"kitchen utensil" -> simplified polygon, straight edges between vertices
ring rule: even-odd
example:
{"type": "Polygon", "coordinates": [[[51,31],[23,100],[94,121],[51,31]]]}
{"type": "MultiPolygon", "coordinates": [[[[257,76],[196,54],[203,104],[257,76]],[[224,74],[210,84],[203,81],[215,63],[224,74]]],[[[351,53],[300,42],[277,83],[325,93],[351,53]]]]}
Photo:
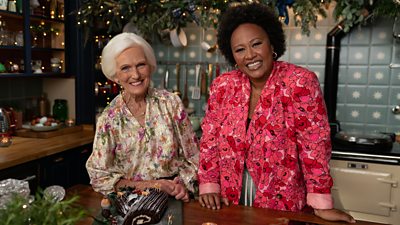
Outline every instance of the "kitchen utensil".
{"type": "Polygon", "coordinates": [[[196,64],[195,69],[195,85],[192,90],[192,99],[196,99],[196,100],[200,99],[201,95],[200,85],[199,83],[201,66],[200,64],[196,64]]]}
{"type": "Polygon", "coordinates": [[[207,76],[206,71],[202,69],[201,72],[201,95],[206,95],[207,93],[207,76]]]}
{"type": "Polygon", "coordinates": [[[333,138],[334,145],[339,148],[348,148],[354,150],[372,150],[387,151],[392,149],[393,145],[393,139],[390,135],[383,133],[373,132],[351,131],[339,131],[333,138]]]}
{"type": "Polygon", "coordinates": [[[10,126],[10,120],[8,114],[4,108],[0,108],[0,134],[3,133],[8,133],[10,126]]]}
{"type": "Polygon", "coordinates": [[[180,91],[180,65],[178,62],[176,65],[176,79],[177,89],[176,89],[172,92],[177,95],[181,98],[182,95],[180,91]]]}
{"type": "Polygon", "coordinates": [[[183,30],[182,28],[176,28],[172,30],[170,30],[169,35],[170,33],[170,38],[171,42],[174,47],[183,47],[187,46],[187,39],[186,34],[183,30]]]}
{"type": "Polygon", "coordinates": [[[168,90],[169,73],[168,67],[166,67],[166,70],[165,75],[163,81],[163,85],[162,85],[164,89],[168,90]]]}
{"type": "Polygon", "coordinates": [[[220,66],[217,62],[216,64],[215,75],[215,77],[218,77],[220,74],[220,66]]]}
{"type": "Polygon", "coordinates": [[[10,146],[12,142],[9,130],[10,128],[10,119],[8,113],[4,108],[0,108],[0,147],[6,147],[10,146]]]}
{"type": "Polygon", "coordinates": [[[188,77],[188,70],[186,66],[185,67],[185,73],[184,88],[184,95],[182,101],[183,104],[185,108],[188,108],[189,106],[188,89],[187,79],[188,77]]]}

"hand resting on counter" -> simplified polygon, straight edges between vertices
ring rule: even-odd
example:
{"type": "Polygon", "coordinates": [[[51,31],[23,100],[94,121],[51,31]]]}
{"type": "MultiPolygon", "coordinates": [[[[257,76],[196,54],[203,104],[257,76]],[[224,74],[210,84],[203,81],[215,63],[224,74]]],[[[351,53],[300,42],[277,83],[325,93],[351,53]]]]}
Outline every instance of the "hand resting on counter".
{"type": "Polygon", "coordinates": [[[350,223],[354,223],[356,222],[354,218],[350,215],[340,210],[336,209],[314,209],[314,214],[319,217],[325,220],[330,221],[344,221],[350,223]]]}
{"type": "Polygon", "coordinates": [[[189,194],[185,186],[180,182],[178,177],[175,177],[174,180],[161,179],[159,180],[137,181],[133,181],[126,179],[122,179],[115,185],[115,189],[118,190],[119,188],[128,186],[137,188],[142,190],[148,188],[157,188],[164,192],[165,192],[171,196],[174,196],[176,200],[181,200],[185,202],[189,202],[189,194]]]}
{"type": "MultiPolygon", "coordinates": [[[[354,218],[348,214],[344,212],[337,209],[314,209],[314,214],[319,217],[325,220],[330,221],[344,221],[350,223],[354,223],[356,222],[354,218]]],[[[202,207],[206,207],[209,209],[217,210],[221,209],[222,204],[226,205],[224,206],[229,206],[229,202],[227,198],[221,198],[220,194],[216,193],[210,193],[206,194],[203,194],[199,196],[199,202],[202,207]]]]}

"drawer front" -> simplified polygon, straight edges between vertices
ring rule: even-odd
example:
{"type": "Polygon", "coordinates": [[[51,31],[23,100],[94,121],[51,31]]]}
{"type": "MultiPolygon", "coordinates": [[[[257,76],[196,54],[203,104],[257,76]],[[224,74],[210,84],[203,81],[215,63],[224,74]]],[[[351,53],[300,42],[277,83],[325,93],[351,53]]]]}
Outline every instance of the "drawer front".
{"type": "Polygon", "coordinates": [[[390,173],[369,171],[367,165],[361,163],[361,164],[355,167],[357,169],[349,168],[331,168],[331,174],[334,180],[334,187],[332,188],[332,192],[334,200],[335,208],[338,208],[352,211],[372,214],[384,216],[390,216],[390,207],[386,206],[391,204],[391,196],[392,186],[390,182],[382,182],[391,180],[392,176],[390,173]]]}

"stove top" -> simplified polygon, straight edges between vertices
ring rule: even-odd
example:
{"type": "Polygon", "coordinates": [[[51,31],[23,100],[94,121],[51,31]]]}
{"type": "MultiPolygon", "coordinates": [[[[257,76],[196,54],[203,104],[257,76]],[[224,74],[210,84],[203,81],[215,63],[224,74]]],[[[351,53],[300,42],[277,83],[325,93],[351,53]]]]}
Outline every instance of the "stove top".
{"type": "Polygon", "coordinates": [[[361,146],[351,146],[351,147],[338,144],[339,143],[332,142],[332,159],[342,159],[358,161],[364,161],[378,163],[389,164],[400,165],[400,144],[394,141],[392,148],[383,150],[378,148],[373,148],[361,146]]]}

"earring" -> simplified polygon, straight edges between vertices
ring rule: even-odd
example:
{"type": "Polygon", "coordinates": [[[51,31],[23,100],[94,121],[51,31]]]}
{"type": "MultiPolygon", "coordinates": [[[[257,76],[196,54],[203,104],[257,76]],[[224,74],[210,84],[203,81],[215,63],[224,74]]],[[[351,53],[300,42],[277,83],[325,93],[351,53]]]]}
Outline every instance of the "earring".
{"type": "Polygon", "coordinates": [[[116,81],[116,82],[119,86],[119,90],[121,95],[125,94],[124,93],[124,89],[122,85],[121,85],[119,80],[116,81]]]}
{"type": "Polygon", "coordinates": [[[235,69],[238,69],[238,64],[236,64],[234,65],[235,69]]]}
{"type": "Polygon", "coordinates": [[[272,55],[273,57],[273,59],[277,59],[278,56],[276,52],[273,51],[272,55]]]}

